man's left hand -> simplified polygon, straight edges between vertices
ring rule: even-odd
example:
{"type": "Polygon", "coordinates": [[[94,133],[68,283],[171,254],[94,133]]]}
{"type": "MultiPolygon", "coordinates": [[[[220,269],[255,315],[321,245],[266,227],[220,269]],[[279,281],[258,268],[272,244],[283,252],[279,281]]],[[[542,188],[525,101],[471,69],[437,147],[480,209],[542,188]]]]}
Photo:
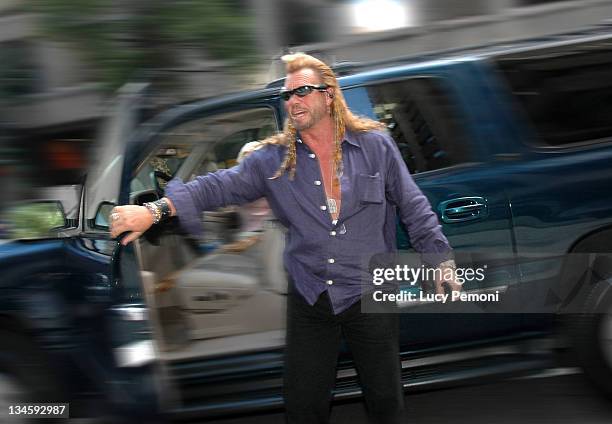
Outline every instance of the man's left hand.
{"type": "Polygon", "coordinates": [[[450,288],[451,294],[451,301],[452,299],[452,293],[461,291],[462,285],[456,282],[455,277],[455,272],[456,266],[454,260],[449,260],[437,265],[441,272],[440,274],[442,278],[438,279],[436,277],[435,286],[435,290],[436,294],[445,294],[445,283],[450,288]],[[452,278],[443,278],[448,276],[452,278]]]}

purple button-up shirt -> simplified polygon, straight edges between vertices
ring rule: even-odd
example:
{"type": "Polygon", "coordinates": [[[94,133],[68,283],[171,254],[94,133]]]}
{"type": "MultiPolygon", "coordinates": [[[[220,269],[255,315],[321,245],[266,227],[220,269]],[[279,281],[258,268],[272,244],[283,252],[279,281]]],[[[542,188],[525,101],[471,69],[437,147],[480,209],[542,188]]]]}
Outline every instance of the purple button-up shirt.
{"type": "Polygon", "coordinates": [[[313,305],[323,291],[328,291],[335,315],[343,311],[361,298],[363,281],[372,280],[366,266],[370,257],[376,254],[396,252],[396,217],[398,213],[408,232],[412,246],[419,252],[428,254],[437,264],[451,257],[451,248],[428,201],[413,180],[395,143],[388,134],[380,132],[347,132],[342,145],[343,174],[341,178],[341,208],[338,220],[334,223],[326,205],[326,197],[318,159],[305,143],[297,139],[297,158],[295,178],[291,181],[287,173],[276,179],[271,179],[282,163],[286,150],[286,146],[268,145],[250,154],[238,166],[201,176],[188,183],[175,179],[167,185],[166,196],[174,203],[181,226],[190,233],[198,234],[202,231],[201,212],[229,205],[246,203],[265,196],[278,220],[288,228],[284,259],[285,266],[298,291],[309,304],[313,305]]]}

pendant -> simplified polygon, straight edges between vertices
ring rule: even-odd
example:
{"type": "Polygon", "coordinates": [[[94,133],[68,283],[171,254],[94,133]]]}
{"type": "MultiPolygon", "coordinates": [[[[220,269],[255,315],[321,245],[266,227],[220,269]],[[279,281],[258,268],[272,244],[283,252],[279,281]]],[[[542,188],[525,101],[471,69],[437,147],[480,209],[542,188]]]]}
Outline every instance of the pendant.
{"type": "Polygon", "coordinates": [[[327,203],[330,214],[337,213],[337,207],[336,200],[332,198],[327,198],[327,203]]]}

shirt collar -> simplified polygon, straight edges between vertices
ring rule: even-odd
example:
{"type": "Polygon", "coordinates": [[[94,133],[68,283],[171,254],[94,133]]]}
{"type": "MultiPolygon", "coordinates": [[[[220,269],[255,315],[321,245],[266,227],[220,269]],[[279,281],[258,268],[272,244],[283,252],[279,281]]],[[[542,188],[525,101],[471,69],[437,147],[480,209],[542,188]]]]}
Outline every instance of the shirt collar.
{"type": "MultiPolygon", "coordinates": [[[[344,140],[342,140],[352,145],[360,148],[360,142],[358,138],[355,133],[347,129],[348,130],[345,130],[344,140]]],[[[296,135],[296,140],[299,144],[303,143],[298,132],[296,135]]]]}
{"type": "Polygon", "coordinates": [[[361,147],[359,138],[357,137],[355,133],[347,129],[345,130],[344,141],[345,141],[352,145],[360,148],[361,147]]]}

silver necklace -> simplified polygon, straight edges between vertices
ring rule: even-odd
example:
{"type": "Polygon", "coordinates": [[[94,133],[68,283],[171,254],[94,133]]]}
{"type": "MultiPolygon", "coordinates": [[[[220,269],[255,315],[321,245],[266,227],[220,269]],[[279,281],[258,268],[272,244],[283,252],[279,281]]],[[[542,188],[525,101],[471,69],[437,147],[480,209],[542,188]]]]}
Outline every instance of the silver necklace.
{"type": "Polygon", "coordinates": [[[336,201],[333,197],[333,184],[334,164],[332,160],[332,162],[330,176],[330,195],[327,199],[327,204],[330,214],[334,214],[337,213],[337,205],[336,201]]]}
{"type": "Polygon", "coordinates": [[[332,214],[337,213],[337,207],[336,200],[332,198],[327,198],[327,203],[329,210],[330,213],[332,214]]]}

